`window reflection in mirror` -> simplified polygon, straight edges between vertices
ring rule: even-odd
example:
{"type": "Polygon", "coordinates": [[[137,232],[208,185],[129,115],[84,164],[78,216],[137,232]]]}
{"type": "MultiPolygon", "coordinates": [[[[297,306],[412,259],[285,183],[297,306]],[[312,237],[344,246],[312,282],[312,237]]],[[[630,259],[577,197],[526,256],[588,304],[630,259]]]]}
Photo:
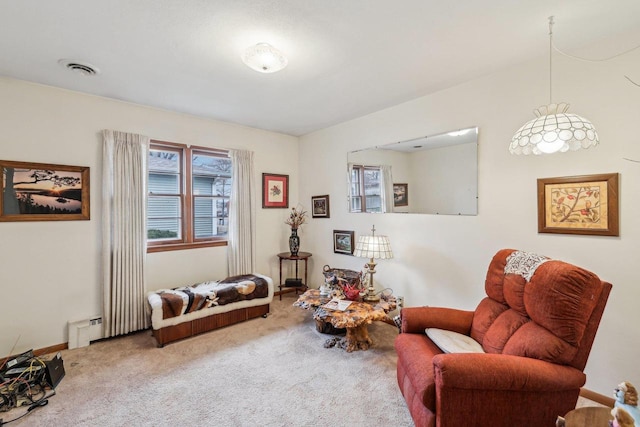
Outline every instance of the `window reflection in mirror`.
{"type": "Polygon", "coordinates": [[[380,167],[376,166],[372,166],[354,165],[351,172],[351,212],[371,212],[378,213],[382,212],[381,189],[381,184],[380,180],[381,174],[380,167]]]}
{"type": "Polygon", "coordinates": [[[412,213],[459,215],[477,215],[477,143],[478,127],[473,127],[440,134],[422,137],[356,151],[348,153],[348,163],[350,182],[349,212],[412,213]]]}

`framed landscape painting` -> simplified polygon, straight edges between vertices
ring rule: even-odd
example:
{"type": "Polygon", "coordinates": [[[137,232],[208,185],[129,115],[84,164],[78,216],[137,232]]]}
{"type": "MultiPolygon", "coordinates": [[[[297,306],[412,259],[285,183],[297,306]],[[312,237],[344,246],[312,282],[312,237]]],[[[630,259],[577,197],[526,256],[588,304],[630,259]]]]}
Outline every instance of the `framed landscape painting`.
{"type": "Polygon", "coordinates": [[[334,249],[334,253],[340,253],[345,254],[352,255],[354,250],[354,231],[334,230],[333,233],[334,249]]]}
{"type": "Polygon", "coordinates": [[[0,221],[35,221],[90,220],[90,167],[70,166],[51,164],[8,161],[0,160],[0,168],[2,172],[2,197],[0,201],[0,221]]]}
{"type": "Polygon", "coordinates": [[[537,179],[538,195],[538,233],[549,233],[619,236],[619,222],[618,173],[537,179]]]}
{"type": "Polygon", "coordinates": [[[262,208],[288,208],[288,188],[289,176],[280,174],[262,173],[262,208]]]}

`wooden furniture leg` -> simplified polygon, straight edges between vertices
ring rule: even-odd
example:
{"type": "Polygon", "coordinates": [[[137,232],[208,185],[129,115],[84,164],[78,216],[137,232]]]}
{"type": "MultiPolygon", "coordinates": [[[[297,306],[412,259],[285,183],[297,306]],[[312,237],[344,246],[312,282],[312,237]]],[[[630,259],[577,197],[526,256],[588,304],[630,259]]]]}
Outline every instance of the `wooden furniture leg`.
{"type": "Polygon", "coordinates": [[[347,352],[351,352],[357,350],[368,350],[372,344],[372,341],[369,336],[368,332],[367,323],[351,328],[346,328],[346,335],[344,339],[344,347],[347,352]]]}

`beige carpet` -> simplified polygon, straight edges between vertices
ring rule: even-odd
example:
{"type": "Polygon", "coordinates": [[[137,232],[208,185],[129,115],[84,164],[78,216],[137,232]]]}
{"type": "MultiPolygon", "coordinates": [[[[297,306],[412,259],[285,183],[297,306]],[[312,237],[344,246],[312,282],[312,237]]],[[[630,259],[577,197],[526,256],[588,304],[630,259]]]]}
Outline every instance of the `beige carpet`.
{"type": "MultiPolygon", "coordinates": [[[[369,327],[374,346],[370,350],[349,353],[337,348],[324,348],[323,343],[330,336],[317,333],[311,312],[291,306],[296,297],[290,294],[274,300],[269,318],[255,319],[158,348],[148,331],[125,337],[93,343],[88,347],[62,352],[66,373],[48,404],[9,426],[338,426],[413,426],[411,418],[398,388],[395,375],[396,355],[392,344],[398,329],[378,321],[369,327]]],[[[5,422],[24,412],[26,408],[17,408],[8,413],[0,413],[5,422]]]]}

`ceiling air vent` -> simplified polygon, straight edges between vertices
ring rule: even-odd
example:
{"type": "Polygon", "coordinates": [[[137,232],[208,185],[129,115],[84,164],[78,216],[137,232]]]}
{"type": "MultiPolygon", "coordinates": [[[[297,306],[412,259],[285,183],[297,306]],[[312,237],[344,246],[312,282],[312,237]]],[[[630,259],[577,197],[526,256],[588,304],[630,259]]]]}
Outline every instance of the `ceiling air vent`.
{"type": "Polygon", "coordinates": [[[93,76],[99,74],[100,70],[94,66],[85,62],[78,61],[76,60],[62,59],[58,61],[60,65],[76,73],[80,74],[84,76],[93,76]]]}

